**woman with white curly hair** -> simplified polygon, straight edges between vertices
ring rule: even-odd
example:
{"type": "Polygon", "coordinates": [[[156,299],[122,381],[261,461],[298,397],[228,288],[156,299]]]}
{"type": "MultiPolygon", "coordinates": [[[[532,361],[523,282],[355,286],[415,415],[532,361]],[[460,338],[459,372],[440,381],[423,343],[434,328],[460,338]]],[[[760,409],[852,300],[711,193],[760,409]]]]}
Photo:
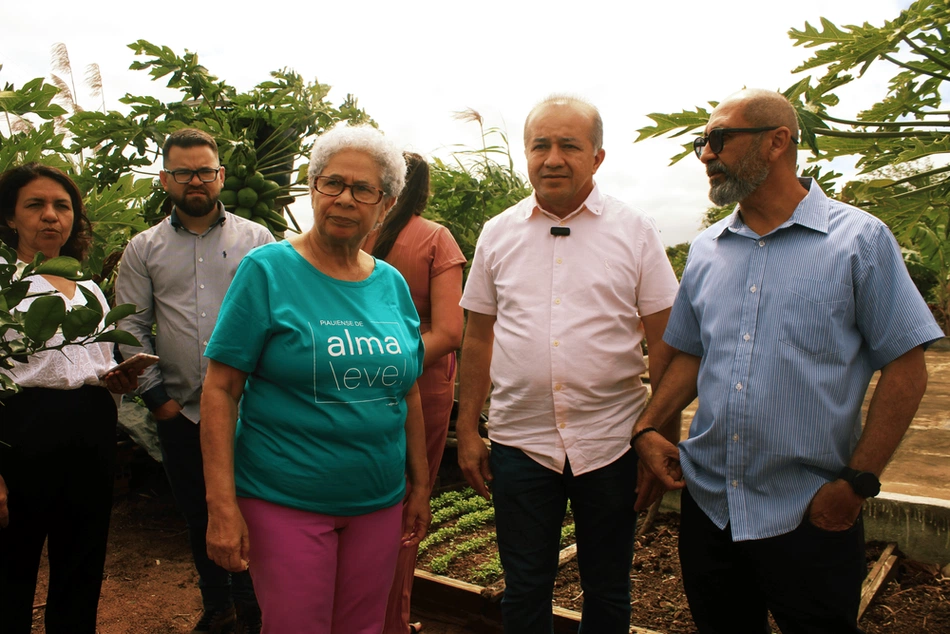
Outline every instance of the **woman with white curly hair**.
{"type": "Polygon", "coordinates": [[[382,628],[388,592],[400,547],[414,546],[425,534],[430,518],[425,436],[416,380],[424,367],[418,316],[405,281],[396,269],[360,250],[366,235],[381,223],[403,186],[406,166],[401,152],[372,126],[337,127],[316,139],[308,174],[315,225],[303,235],[252,250],[242,261],[226,297],[205,354],[210,358],[201,405],[201,435],[209,514],[208,551],[216,563],[231,571],[250,569],[262,611],[264,633],[377,634],[382,628]],[[405,495],[407,477],[412,491],[405,495]]]}

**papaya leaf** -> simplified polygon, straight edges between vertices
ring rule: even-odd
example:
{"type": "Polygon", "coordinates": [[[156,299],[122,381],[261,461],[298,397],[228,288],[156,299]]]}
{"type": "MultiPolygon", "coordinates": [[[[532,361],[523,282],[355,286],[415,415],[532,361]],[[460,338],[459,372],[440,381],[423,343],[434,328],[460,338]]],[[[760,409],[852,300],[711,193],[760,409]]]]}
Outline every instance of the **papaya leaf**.
{"type": "Polygon", "coordinates": [[[19,90],[5,90],[0,93],[0,111],[16,115],[32,114],[47,120],[66,115],[67,111],[59,105],[51,103],[54,97],[59,93],[59,89],[52,85],[46,84],[42,78],[36,78],[24,84],[19,90]]]}
{"type": "Polygon", "coordinates": [[[654,113],[646,115],[657,124],[638,129],[639,136],[636,142],[649,138],[669,134],[674,137],[705,126],[709,119],[710,113],[703,108],[698,108],[693,111],[683,111],[679,113],[669,114],[654,113]]]}

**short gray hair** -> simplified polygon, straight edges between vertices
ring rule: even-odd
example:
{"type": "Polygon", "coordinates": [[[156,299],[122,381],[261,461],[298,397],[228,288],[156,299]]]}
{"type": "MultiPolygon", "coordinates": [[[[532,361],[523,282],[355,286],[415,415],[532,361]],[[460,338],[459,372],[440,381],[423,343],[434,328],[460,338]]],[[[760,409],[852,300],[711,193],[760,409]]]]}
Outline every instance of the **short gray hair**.
{"type": "Polygon", "coordinates": [[[308,184],[312,187],[316,177],[320,175],[333,156],[342,150],[355,150],[364,152],[372,157],[379,167],[383,192],[390,197],[395,197],[402,191],[405,181],[406,163],[400,150],[376,128],[366,124],[354,126],[339,125],[319,136],[313,144],[308,172],[308,184]]]}
{"type": "Polygon", "coordinates": [[[526,118],[524,126],[525,143],[526,147],[529,141],[527,137],[530,122],[537,113],[551,106],[566,106],[588,116],[591,121],[590,140],[596,154],[603,146],[603,121],[598,109],[590,102],[580,97],[568,94],[552,94],[534,106],[526,118]]]}

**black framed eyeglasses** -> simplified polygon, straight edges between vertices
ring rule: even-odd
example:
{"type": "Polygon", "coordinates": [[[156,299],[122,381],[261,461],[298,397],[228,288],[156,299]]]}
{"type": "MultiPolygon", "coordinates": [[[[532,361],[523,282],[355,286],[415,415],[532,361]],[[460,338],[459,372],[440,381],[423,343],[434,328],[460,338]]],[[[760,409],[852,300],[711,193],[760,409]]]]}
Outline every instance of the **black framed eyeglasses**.
{"type": "MultiPolygon", "coordinates": [[[[716,128],[712,130],[706,135],[699,136],[693,140],[693,148],[697,158],[701,157],[704,147],[708,144],[713,154],[719,154],[723,149],[726,134],[748,133],[758,133],[775,130],[783,126],[768,126],[766,127],[740,128],[716,128]]],[[[797,145],[798,141],[797,137],[792,136],[791,141],[797,145]]]]}
{"type": "Polygon", "coordinates": [[[338,178],[330,176],[317,176],[313,185],[316,191],[324,195],[331,196],[338,196],[342,194],[345,189],[350,188],[353,199],[360,203],[373,205],[379,203],[382,199],[384,195],[383,191],[373,186],[362,184],[347,184],[342,180],[338,178]]]}
{"type": "Polygon", "coordinates": [[[179,184],[186,184],[190,183],[196,174],[202,183],[210,183],[217,179],[221,168],[217,168],[201,168],[197,170],[182,169],[167,171],[165,172],[170,174],[175,182],[179,184]]]}

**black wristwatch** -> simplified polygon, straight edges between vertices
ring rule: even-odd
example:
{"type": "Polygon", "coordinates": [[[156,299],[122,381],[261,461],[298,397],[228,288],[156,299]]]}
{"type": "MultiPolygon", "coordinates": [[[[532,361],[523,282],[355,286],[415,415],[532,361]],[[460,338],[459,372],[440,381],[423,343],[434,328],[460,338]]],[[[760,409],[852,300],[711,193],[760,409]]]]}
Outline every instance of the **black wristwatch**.
{"type": "Polygon", "coordinates": [[[880,492],[881,488],[881,484],[878,478],[873,473],[845,467],[839,474],[838,478],[844,480],[850,484],[856,494],[865,498],[876,497],[880,492]]]}

